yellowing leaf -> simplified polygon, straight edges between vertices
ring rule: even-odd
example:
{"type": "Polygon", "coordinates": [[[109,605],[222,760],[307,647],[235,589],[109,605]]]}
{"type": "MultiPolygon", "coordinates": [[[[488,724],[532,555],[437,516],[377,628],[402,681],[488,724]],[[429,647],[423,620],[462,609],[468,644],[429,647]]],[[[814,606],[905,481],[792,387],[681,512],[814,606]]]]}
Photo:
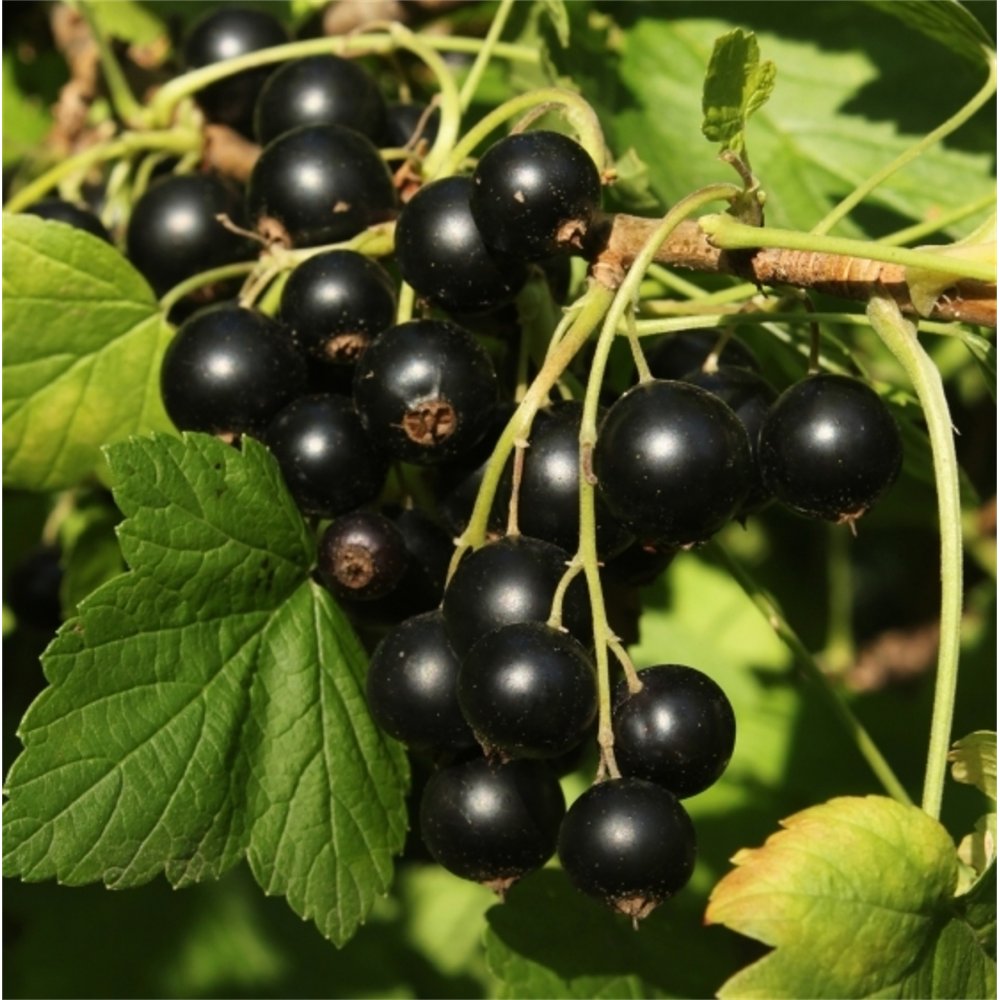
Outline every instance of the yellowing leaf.
{"type": "Polygon", "coordinates": [[[742,850],[733,860],[737,867],[720,881],[710,899],[705,921],[722,924],[773,947],[774,951],[729,979],[719,992],[721,997],[920,996],[986,997],[995,991],[996,964],[985,954],[971,926],[957,917],[951,905],[959,870],[953,842],[943,827],[917,808],[874,796],[863,798],[837,798],[789,817],[761,848],[742,850]]]}

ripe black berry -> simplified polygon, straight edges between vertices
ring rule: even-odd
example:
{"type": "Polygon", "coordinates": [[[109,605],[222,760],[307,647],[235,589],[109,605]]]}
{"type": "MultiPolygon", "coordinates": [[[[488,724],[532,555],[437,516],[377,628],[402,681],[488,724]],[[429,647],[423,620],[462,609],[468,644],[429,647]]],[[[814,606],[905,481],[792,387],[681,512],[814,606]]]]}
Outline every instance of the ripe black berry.
{"type": "Polygon", "coordinates": [[[441,462],[457,457],[475,445],[488,426],[497,400],[498,384],[490,357],[469,332],[449,322],[436,320],[415,320],[390,328],[375,339],[359,361],[354,378],[354,399],[366,431],[388,452],[405,461],[424,464],[441,462]]]}
{"type": "Polygon", "coordinates": [[[482,883],[502,894],[522,876],[542,866],[554,853],[560,823],[565,813],[564,797],[555,774],[541,761],[515,760],[493,769],[483,757],[438,770],[429,780],[420,803],[420,825],[422,840],[436,861],[457,876],[482,883]]]}
{"type": "Polygon", "coordinates": [[[760,430],[759,457],[764,483],[784,505],[808,516],[849,523],[862,516],[895,481],[902,463],[902,447],[899,429],[886,404],[867,384],[851,377],[826,373],[812,376],[785,390],[768,413],[760,430]]]}
{"type": "Polygon", "coordinates": [[[109,243],[113,242],[109,232],[97,216],[88,209],[59,198],[49,198],[37,201],[23,212],[45,219],[64,223],[73,227],[90,233],[109,243]]]}
{"type": "MultiPolygon", "coordinates": [[[[680,379],[701,368],[708,357],[716,348],[724,331],[716,329],[695,329],[672,333],[661,338],[646,353],[646,359],[652,375],[658,379],[680,379]]],[[[739,367],[759,371],[760,365],[756,357],[747,345],[734,337],[728,337],[716,363],[721,366],[739,367]]]]}
{"type": "Polygon", "coordinates": [[[366,680],[368,704],[375,722],[393,737],[415,750],[458,751],[473,748],[475,738],[459,707],[457,696],[457,684],[460,662],[448,640],[441,611],[432,611],[408,619],[399,624],[382,639],[372,655],[366,680]]]}
{"type": "Polygon", "coordinates": [[[681,546],[705,540],[730,519],[748,494],[752,481],[750,446],[745,429],[731,409],[709,392],[686,382],[653,380],[634,387],[612,405],[600,427],[594,453],[594,466],[601,492],[612,514],[643,540],[654,540],[664,545],[681,546]]]}
{"type": "Polygon", "coordinates": [[[261,432],[274,415],[305,388],[305,365],[287,333],[278,323],[261,313],[227,303],[200,310],[181,325],[164,356],[161,369],[161,390],[166,411],[178,429],[200,431],[228,437],[261,432]]]}
{"type": "Polygon", "coordinates": [[[777,398],[777,392],[769,382],[756,372],[747,367],[721,366],[711,373],[699,370],[689,373],[683,380],[705,389],[727,404],[741,421],[747,433],[750,445],[753,484],[747,497],[741,505],[737,517],[761,509],[771,498],[770,492],[764,484],[759,466],[758,451],[758,441],[760,429],[771,406],[777,398]]]}
{"type": "Polygon", "coordinates": [[[301,509],[307,513],[330,517],[347,512],[373,499],[380,492],[387,470],[387,461],[367,437],[350,399],[342,396],[314,395],[299,398],[283,409],[268,426],[264,439],[280,465],[286,484],[301,509]]]}
{"type": "Polygon", "coordinates": [[[635,777],[605,781],[588,789],[572,804],[560,828],[558,851],[562,866],[576,888],[638,922],[685,885],[692,874],[696,855],[695,832],[689,816],[673,794],[661,786],[635,777]]]}
{"type": "MultiPolygon", "coordinates": [[[[494,629],[519,622],[548,620],[556,587],[565,572],[570,557],[566,551],[547,542],[523,536],[509,536],[474,551],[463,559],[449,582],[442,605],[451,640],[458,653],[464,656],[476,641],[494,629]]],[[[584,579],[579,574],[568,587],[563,606],[563,623],[572,635],[585,644],[591,641],[591,621],[589,600],[584,579]]]]}
{"type": "MultiPolygon", "coordinates": [[[[198,21],[191,30],[183,46],[184,67],[189,70],[239,57],[248,53],[288,42],[287,33],[279,21],[266,11],[239,6],[234,3],[221,5],[198,21]]],[[[203,89],[196,96],[197,102],[209,120],[231,126],[246,135],[250,135],[254,105],[261,88],[275,67],[268,65],[234,74],[203,89]]]]}
{"type": "Polygon", "coordinates": [[[280,316],[301,348],[311,356],[325,363],[352,366],[375,336],[393,324],[395,319],[396,295],[394,283],[383,267],[375,261],[352,251],[342,250],[317,255],[298,265],[289,277],[282,294],[280,316]]]}
{"type": "Polygon", "coordinates": [[[661,665],[642,670],[639,675],[643,685],[640,691],[630,694],[625,680],[619,681],[614,694],[613,722],[615,758],[623,775],[645,779],[664,786],[679,798],[689,797],[706,789],[720,777],[730,760],[735,743],[736,724],[732,706],[719,685],[704,673],[689,667],[677,665],[661,665]]]}
{"type": "Polygon", "coordinates": [[[395,192],[390,175],[377,149],[368,138],[351,129],[336,125],[302,126],[283,134],[266,146],[253,168],[247,188],[247,213],[256,229],[269,242],[298,247],[307,247],[346,240],[373,224],[390,218],[395,205],[395,192]]]}
{"type": "Polygon", "coordinates": [[[242,202],[238,191],[222,179],[207,175],[173,175],[154,182],[135,204],[126,231],[126,250],[128,258],[147,280],[157,294],[161,295],[180,282],[203,271],[253,257],[256,249],[250,241],[227,228],[218,218],[222,214],[239,226],[244,220],[242,202]]]}
{"type": "Polygon", "coordinates": [[[597,713],[597,688],[595,668],[587,652],[575,638],[539,622],[521,622],[499,628],[480,638],[464,658],[458,680],[458,695],[461,709],[488,757],[554,757],[569,751],[584,738],[597,713]]]}
{"type": "Polygon", "coordinates": [[[538,260],[570,247],[580,248],[593,216],[600,206],[601,182],[597,168],[590,156],[576,141],[562,134],[549,131],[534,131],[510,135],[493,145],[481,158],[474,172],[471,210],[477,226],[490,247],[524,260],[538,260]]]}
{"type": "Polygon", "coordinates": [[[254,110],[254,130],[258,142],[265,145],[283,133],[304,125],[342,125],[353,129],[378,142],[384,129],[386,114],[385,102],[374,78],[359,63],[333,55],[319,55],[299,59],[285,64],[271,74],[261,91],[254,110]]]}
{"type": "Polygon", "coordinates": [[[401,533],[391,520],[376,511],[359,510],[336,517],[326,528],[321,538],[317,555],[318,570],[321,578],[335,596],[364,601],[386,596],[401,582],[408,563],[406,545],[401,533]]]}
{"type": "MultiPolygon", "coordinates": [[[[579,439],[583,404],[576,401],[563,401],[539,412],[532,424],[529,446],[524,454],[518,511],[518,526],[524,534],[551,542],[571,552],[576,551],[579,543],[579,496],[580,474],[579,439]]],[[[596,501],[597,550],[603,558],[625,548],[632,536],[612,517],[600,495],[596,501]]],[[[497,514],[502,528],[512,488],[512,462],[509,462],[498,492],[497,514]]]]}
{"type": "Polygon", "coordinates": [[[471,313],[489,310],[513,299],[526,280],[527,270],[519,260],[491,250],[484,241],[474,222],[469,205],[473,182],[467,177],[449,177],[424,185],[404,207],[397,222],[395,244],[397,262],[403,277],[417,292],[448,311],[471,313]]]}

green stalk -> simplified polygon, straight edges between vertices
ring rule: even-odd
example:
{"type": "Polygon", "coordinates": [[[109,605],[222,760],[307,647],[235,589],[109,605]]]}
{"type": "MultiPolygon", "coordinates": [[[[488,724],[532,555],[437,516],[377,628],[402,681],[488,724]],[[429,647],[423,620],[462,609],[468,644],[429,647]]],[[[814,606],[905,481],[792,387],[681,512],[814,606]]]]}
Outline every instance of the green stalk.
{"type": "Polygon", "coordinates": [[[961,126],[994,95],[997,88],[997,70],[996,55],[984,47],[983,51],[988,67],[987,80],[973,98],[955,114],[858,186],[823,218],[812,230],[813,235],[826,234],[872,191],[893,174],[961,126]]]}
{"type": "Polygon", "coordinates": [[[494,53],[497,43],[511,11],[514,0],[502,0],[487,33],[477,53],[473,64],[461,88],[459,95],[459,105],[463,111],[467,110],[484,73],[494,53]]]}
{"type": "Polygon", "coordinates": [[[922,801],[922,808],[932,817],[939,818],[946,776],[958,675],[962,602],[962,547],[958,465],[954,445],[954,433],[940,372],[917,340],[915,327],[903,317],[894,301],[884,296],[875,296],[867,310],[872,327],[905,370],[921,403],[930,441],[937,494],[941,553],[941,594],[940,635],[935,692],[922,801]]]}
{"type": "Polygon", "coordinates": [[[996,192],[990,193],[925,222],[912,225],[882,238],[878,241],[884,245],[898,246],[912,243],[938,232],[942,232],[949,226],[968,217],[985,212],[996,205],[996,192]]]}
{"type": "Polygon", "coordinates": [[[816,683],[823,698],[889,796],[903,804],[912,805],[912,800],[873,740],[842,697],[830,685],[822,670],[775,603],[738,563],[714,540],[706,546],[740,586],[776,634],[789,649],[807,676],[816,683]]]}
{"type": "Polygon", "coordinates": [[[78,173],[84,172],[99,163],[146,151],[162,151],[181,155],[201,148],[201,137],[196,133],[176,129],[159,132],[127,132],[108,142],[95,145],[61,162],[15,193],[8,201],[5,207],[6,211],[19,212],[41,198],[58,185],[78,173]]]}
{"type": "Polygon", "coordinates": [[[143,108],[134,96],[127,82],[109,41],[101,30],[94,16],[91,3],[80,1],[77,6],[86,21],[92,37],[97,47],[104,79],[112,105],[118,118],[127,125],[134,126],[142,122],[143,116],[143,108]]]}
{"type": "Polygon", "coordinates": [[[199,273],[187,279],[168,290],[159,300],[161,311],[166,314],[181,300],[189,294],[205,286],[238,277],[244,277],[254,272],[259,265],[257,260],[251,260],[226,265],[199,273]]]}
{"type": "Polygon", "coordinates": [[[724,250],[770,248],[825,253],[868,259],[908,267],[912,267],[991,283],[996,280],[996,267],[973,260],[945,256],[928,251],[916,250],[848,238],[833,237],[776,228],[747,226],[724,214],[701,217],[699,224],[714,246],[724,250]]]}

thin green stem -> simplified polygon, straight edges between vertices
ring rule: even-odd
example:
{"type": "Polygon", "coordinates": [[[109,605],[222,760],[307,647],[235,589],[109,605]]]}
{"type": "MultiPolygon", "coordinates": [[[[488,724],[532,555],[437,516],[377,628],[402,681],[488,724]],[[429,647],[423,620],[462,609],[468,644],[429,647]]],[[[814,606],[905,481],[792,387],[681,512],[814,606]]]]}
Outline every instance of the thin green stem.
{"type": "Polygon", "coordinates": [[[235,278],[241,278],[253,273],[259,265],[257,260],[234,263],[198,273],[169,289],[159,300],[161,311],[166,315],[182,299],[205,286],[235,278]]]}
{"type": "Polygon", "coordinates": [[[514,0],[501,0],[487,33],[477,53],[472,66],[460,90],[459,103],[462,110],[467,110],[473,98],[485,71],[494,53],[495,49],[513,6],[514,0]]]}
{"type": "MultiPolygon", "coordinates": [[[[651,336],[696,327],[759,325],[765,322],[778,323],[796,323],[820,322],[835,325],[870,327],[870,322],[864,313],[830,313],[820,312],[808,314],[802,311],[759,311],[732,313],[712,312],[701,315],[688,315],[673,317],[642,319],[636,320],[636,332],[639,337],[651,336]]],[[[921,320],[917,328],[923,332],[966,339],[969,333],[955,324],[926,320],[921,320]]],[[[972,333],[978,343],[986,339],[972,333]]],[[[618,334],[624,334],[628,331],[622,326],[618,334]]]]}
{"type": "Polygon", "coordinates": [[[832,688],[818,663],[792,628],[777,605],[745,570],[722,547],[716,540],[707,543],[707,549],[723,566],[744,591],[780,639],[788,648],[808,678],[815,682],[827,705],[841,724],[888,795],[902,804],[912,804],[912,800],[871,737],[840,694],[832,688]]]}
{"type": "Polygon", "coordinates": [[[576,133],[581,144],[588,152],[601,172],[605,168],[606,154],[603,133],[594,110],[582,96],[572,91],[556,87],[543,87],[512,98],[486,115],[470,129],[454,147],[434,176],[445,176],[455,173],[478,146],[495,130],[509,120],[548,103],[560,110],[576,133]]]}
{"type": "MultiPolygon", "coordinates": [[[[493,56],[514,62],[522,62],[538,65],[541,60],[541,50],[535,47],[513,43],[496,42],[492,49],[493,56]]],[[[441,52],[478,53],[483,43],[479,38],[456,36],[427,37],[428,45],[441,52]]]]}
{"type": "Polygon", "coordinates": [[[868,259],[908,267],[913,267],[969,279],[992,282],[997,278],[995,266],[964,258],[951,257],[929,251],[916,250],[854,239],[828,236],[774,228],[749,226],[738,222],[729,215],[717,214],[703,217],[699,223],[713,245],[723,250],[770,248],[825,253],[868,259]]]}
{"type": "Polygon", "coordinates": [[[852,624],[853,576],[849,547],[852,536],[840,525],[829,524],[827,528],[827,542],[828,619],[825,648],[823,657],[827,673],[833,676],[843,676],[855,661],[855,650],[852,624]]]}
{"type": "Polygon", "coordinates": [[[654,262],[647,270],[647,277],[653,278],[663,287],[677,292],[691,299],[702,299],[709,295],[707,291],[699,286],[685,279],[668,268],[654,262]]]}
{"type": "Polygon", "coordinates": [[[872,191],[893,174],[960,127],[981,107],[990,99],[997,89],[997,70],[996,55],[984,47],[983,51],[988,67],[987,80],[973,98],[956,113],[858,186],[811,229],[814,235],[826,234],[872,191]]]}
{"type": "Polygon", "coordinates": [[[18,212],[31,205],[64,181],[100,163],[128,156],[139,152],[160,151],[182,155],[200,148],[202,138],[197,133],[176,129],[159,132],[127,132],[112,140],[91,147],[61,162],[15,193],[8,201],[5,207],[5,211],[18,212]]]}
{"type": "Polygon", "coordinates": [[[127,125],[134,126],[141,124],[144,110],[131,91],[109,41],[105,36],[92,10],[92,3],[80,1],[77,6],[86,21],[98,51],[104,79],[113,108],[118,118],[127,125]]]}
{"type": "Polygon", "coordinates": [[[991,208],[995,208],[997,196],[994,191],[925,222],[916,224],[897,231],[882,238],[878,241],[884,245],[897,246],[913,243],[929,235],[943,231],[949,226],[966,218],[985,212],[991,208]]]}
{"type": "Polygon", "coordinates": [[[962,601],[962,548],[959,476],[951,418],[940,373],[917,339],[915,327],[904,318],[893,300],[885,296],[875,296],[868,306],[868,316],[873,328],[907,373],[922,407],[930,441],[937,494],[941,555],[941,591],[940,634],[935,692],[921,808],[935,819],[939,816],[947,772],[947,754],[949,749],[958,676],[962,601]]]}

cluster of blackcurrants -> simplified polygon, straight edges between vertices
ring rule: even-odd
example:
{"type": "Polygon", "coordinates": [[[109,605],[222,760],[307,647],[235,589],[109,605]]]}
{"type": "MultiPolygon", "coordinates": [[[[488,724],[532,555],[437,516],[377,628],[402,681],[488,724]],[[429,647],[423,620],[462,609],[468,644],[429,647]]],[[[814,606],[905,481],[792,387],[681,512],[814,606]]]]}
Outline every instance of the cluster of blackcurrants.
{"type": "MultiPolygon", "coordinates": [[[[557,853],[576,886],[638,920],[688,881],[695,861],[694,829],[679,800],[702,791],[719,778],[733,751],[736,727],[730,704],[716,682],[691,667],[661,664],[619,683],[613,694],[614,753],[621,775],[599,782],[566,809],[555,764],[593,735],[598,706],[591,608],[584,576],[563,581],[579,532],[581,403],[555,402],[537,414],[517,476],[510,461],[500,483],[488,543],[466,555],[446,581],[454,536],[465,528],[487,459],[513,407],[490,354],[470,328],[479,316],[506,306],[549,258],[587,248],[601,204],[602,180],[590,155],[572,139],[552,131],[515,132],[484,152],[473,173],[425,183],[402,207],[379,147],[413,146],[418,131],[433,135],[429,114],[411,105],[395,135],[378,85],[356,62],[321,55],[227,78],[198,97],[207,115],[252,133],[264,145],[242,199],[226,180],[206,174],[169,176],[154,183],[134,206],[125,239],[128,256],[159,294],[205,270],[250,258],[257,247],[239,227],[251,226],[265,243],[315,249],[287,277],[275,317],[228,301],[195,310],[182,322],[164,357],[160,380],[165,408],[178,429],[262,440],[271,451],[299,508],[321,528],[317,574],[357,623],[382,628],[367,677],[372,716],[394,738],[442,763],[423,789],[419,825],[426,848],[449,871],[503,890],[557,853]],[[326,248],[395,217],[394,268],[418,295],[424,318],[397,323],[397,279],[386,266],[351,250],[326,248]],[[394,466],[404,495],[424,490],[435,498],[430,508],[386,506],[386,480],[394,466]],[[515,488],[518,501],[515,531],[503,532],[515,488]]],[[[608,582],[648,583],[679,549],[696,544],[776,498],[801,513],[851,523],[892,483],[902,461],[899,431],[879,395],[855,378],[813,374],[778,396],[748,348],[713,331],[669,336],[648,352],[651,376],[609,403],[592,454],[597,486],[597,546],[608,582]]],[[[187,44],[190,66],[280,43],[266,13],[226,6],[198,24],[187,44]]]]}

